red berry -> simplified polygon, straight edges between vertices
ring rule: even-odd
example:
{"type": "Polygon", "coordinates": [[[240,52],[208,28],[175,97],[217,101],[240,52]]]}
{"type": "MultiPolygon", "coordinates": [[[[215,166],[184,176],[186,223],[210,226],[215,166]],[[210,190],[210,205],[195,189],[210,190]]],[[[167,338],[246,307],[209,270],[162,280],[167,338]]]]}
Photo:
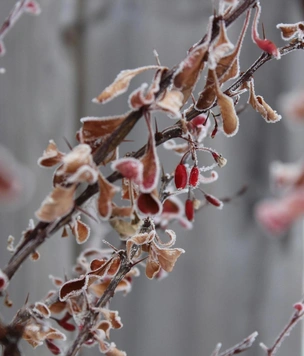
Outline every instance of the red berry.
{"type": "Polygon", "coordinates": [[[189,183],[192,187],[196,187],[198,183],[199,179],[199,170],[197,166],[195,166],[197,165],[193,166],[191,170],[189,179],[189,183]]]}
{"type": "Polygon", "coordinates": [[[185,214],[187,218],[189,221],[193,221],[194,219],[194,205],[193,200],[187,199],[185,203],[185,214]]]}
{"type": "Polygon", "coordinates": [[[181,164],[178,164],[175,170],[174,181],[175,179],[175,184],[177,189],[183,189],[186,187],[187,183],[187,170],[185,166],[186,165],[179,163],[181,164]]]}

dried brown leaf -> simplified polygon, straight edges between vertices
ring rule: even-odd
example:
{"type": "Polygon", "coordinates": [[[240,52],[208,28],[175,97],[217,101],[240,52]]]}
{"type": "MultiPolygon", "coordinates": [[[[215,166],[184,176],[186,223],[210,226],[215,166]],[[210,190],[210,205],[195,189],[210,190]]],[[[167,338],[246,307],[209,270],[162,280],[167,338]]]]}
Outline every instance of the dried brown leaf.
{"type": "Polygon", "coordinates": [[[254,88],[254,83],[252,78],[249,83],[249,90],[250,94],[249,99],[248,101],[255,110],[260,113],[263,118],[264,118],[266,122],[273,123],[278,122],[281,118],[281,116],[277,114],[277,112],[270,107],[264,100],[262,96],[256,96],[254,88]]]}
{"type": "Polygon", "coordinates": [[[51,222],[55,220],[60,217],[67,215],[73,209],[74,205],[74,195],[76,187],[75,185],[71,186],[72,187],[65,188],[58,186],[54,188],[50,195],[46,197],[38,211],[35,214],[37,218],[41,221],[47,222],[51,222]]]}
{"type": "Polygon", "coordinates": [[[218,105],[220,109],[223,122],[223,129],[224,133],[228,136],[232,136],[235,135],[238,129],[239,121],[237,116],[232,98],[228,97],[227,95],[222,92],[219,86],[215,71],[213,71],[216,92],[218,105]]]}
{"type": "Polygon", "coordinates": [[[117,127],[119,127],[128,115],[130,113],[124,113],[126,114],[116,116],[112,116],[97,118],[99,117],[87,117],[80,119],[83,125],[80,132],[80,136],[83,141],[87,143],[104,137],[113,133],[117,127]]]}
{"type": "Polygon", "coordinates": [[[94,99],[93,98],[93,102],[98,103],[102,103],[104,104],[108,102],[127,91],[128,88],[132,79],[139,74],[151,69],[159,69],[159,66],[152,65],[138,68],[131,70],[125,70],[121,71],[115,79],[113,83],[100,93],[99,96],[94,99]]]}
{"type": "Polygon", "coordinates": [[[38,159],[38,165],[42,166],[43,167],[51,167],[61,162],[65,154],[59,151],[56,144],[53,140],[50,140],[48,145],[46,149],[43,153],[43,156],[38,159]]]}
{"type": "Polygon", "coordinates": [[[107,219],[111,216],[112,208],[112,201],[118,189],[115,185],[111,184],[101,173],[99,173],[98,180],[99,190],[99,194],[97,202],[97,205],[98,211],[100,215],[103,219],[107,219]]]}

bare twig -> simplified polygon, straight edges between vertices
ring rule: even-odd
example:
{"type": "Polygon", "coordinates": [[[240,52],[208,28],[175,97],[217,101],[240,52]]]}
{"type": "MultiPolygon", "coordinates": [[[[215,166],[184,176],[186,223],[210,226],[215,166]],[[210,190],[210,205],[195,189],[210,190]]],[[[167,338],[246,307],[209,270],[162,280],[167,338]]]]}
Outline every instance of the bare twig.
{"type": "Polygon", "coordinates": [[[303,299],[300,303],[296,303],[294,306],[295,310],[291,318],[287,324],[283,329],[276,339],[273,345],[269,348],[264,344],[260,343],[261,348],[264,350],[267,356],[274,356],[285,338],[290,334],[290,332],[295,325],[303,318],[304,314],[304,307],[303,303],[304,301],[303,299]]]}

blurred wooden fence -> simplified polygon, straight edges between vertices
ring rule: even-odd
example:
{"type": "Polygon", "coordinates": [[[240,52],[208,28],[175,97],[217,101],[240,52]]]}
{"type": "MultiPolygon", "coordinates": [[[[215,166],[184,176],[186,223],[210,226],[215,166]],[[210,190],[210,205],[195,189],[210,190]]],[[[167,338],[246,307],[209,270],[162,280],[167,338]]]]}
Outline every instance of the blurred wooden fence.
{"type": "MultiPolygon", "coordinates": [[[[233,138],[218,138],[211,144],[229,160],[227,166],[221,171],[218,185],[208,187],[209,191],[220,196],[230,195],[245,183],[250,185],[248,193],[219,212],[212,208],[204,210],[196,220],[194,231],[185,231],[176,226],[178,246],[187,251],[179,260],[173,273],[165,280],[159,282],[147,280],[143,275],[136,280],[132,292],[126,297],[116,296],[111,306],[119,310],[125,327],[111,335],[113,342],[133,356],[168,355],[172,356],[193,355],[209,356],[217,342],[222,342],[225,349],[240,341],[255,330],[259,331],[259,341],[270,345],[291,314],[293,303],[300,299],[302,291],[302,239],[300,226],[295,227],[292,234],[279,241],[267,238],[256,226],[252,214],[254,204],[269,192],[267,166],[273,159],[292,160],[300,158],[303,147],[302,134],[289,132],[282,122],[275,125],[268,125],[249,109],[241,117],[239,134],[233,138]]],[[[5,247],[8,234],[18,239],[51,187],[51,172],[37,167],[36,161],[52,137],[62,150],[66,150],[63,135],[74,143],[74,133],[82,116],[101,116],[126,112],[126,96],[104,107],[93,105],[90,100],[113,80],[120,70],[154,63],[152,49],[157,49],[162,64],[171,67],[183,58],[188,48],[205,33],[208,17],[212,12],[211,1],[183,0],[152,1],[144,0],[70,0],[54,1],[40,0],[43,13],[38,18],[24,15],[5,39],[7,54],[0,61],[0,66],[6,68],[6,74],[0,76],[0,143],[10,149],[16,159],[31,170],[35,179],[32,183],[35,189],[33,196],[23,207],[14,212],[1,210],[0,268],[4,266],[10,256],[5,247]]],[[[27,261],[12,281],[9,291],[14,304],[13,311],[0,306],[1,315],[7,322],[29,293],[31,302],[40,299],[52,287],[47,275],[71,275],[71,268],[77,250],[72,239],[63,240],[56,236],[50,238],[40,250],[41,260],[37,262],[27,261]]],[[[255,76],[257,92],[265,97],[270,104],[275,106],[280,93],[303,85],[303,53],[296,53],[277,62],[265,65],[255,76]]],[[[286,2],[282,0],[262,1],[264,24],[269,38],[280,41],[275,25],[280,22],[292,23],[301,20],[300,5],[295,1],[286,2]]],[[[300,355],[301,339],[299,326],[282,347],[278,355],[300,355]]],[[[246,69],[259,55],[248,36],[242,59],[242,70],[246,69]]],[[[1,1],[0,6],[0,23],[4,20],[15,1],[1,1]]],[[[144,142],[146,133],[144,126],[139,125],[129,137],[144,142]]],[[[25,355],[50,355],[43,346],[34,351],[24,345],[25,355]]],[[[165,166],[173,170],[177,161],[161,150],[165,166]]],[[[231,40],[236,40],[241,21],[231,31],[231,40]]],[[[169,119],[162,117],[158,121],[161,127],[171,124],[169,119]]],[[[257,345],[247,356],[263,354],[257,345]]],[[[98,350],[90,349],[82,355],[98,355],[98,350]]],[[[135,81],[134,88],[143,80],[144,76],[135,81]]],[[[139,144],[129,144],[128,149],[135,149],[139,144]]]]}

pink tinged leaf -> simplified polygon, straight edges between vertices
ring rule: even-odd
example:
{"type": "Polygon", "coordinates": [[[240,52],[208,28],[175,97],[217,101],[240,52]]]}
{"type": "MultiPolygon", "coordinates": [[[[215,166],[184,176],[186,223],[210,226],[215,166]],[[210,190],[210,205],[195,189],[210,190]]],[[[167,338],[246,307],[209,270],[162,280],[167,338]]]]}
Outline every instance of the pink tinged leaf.
{"type": "Polygon", "coordinates": [[[111,166],[112,170],[117,171],[125,177],[125,178],[133,180],[136,184],[140,184],[142,182],[143,176],[143,164],[140,160],[130,157],[126,158],[124,158],[113,161],[111,166]]]}
{"type": "Polygon", "coordinates": [[[78,244],[82,244],[88,240],[90,234],[90,230],[89,226],[84,223],[78,219],[75,221],[75,225],[73,229],[74,235],[75,233],[76,240],[78,244]]]}
{"type": "MultiPolygon", "coordinates": [[[[74,325],[70,323],[66,320],[66,317],[61,318],[63,319],[59,319],[53,318],[58,324],[59,325],[65,330],[71,332],[75,331],[76,328],[75,325],[74,325]]],[[[70,319],[71,315],[68,313],[65,314],[69,316],[70,319]]]]}
{"type": "Polygon", "coordinates": [[[47,222],[51,222],[55,220],[60,217],[64,216],[71,212],[74,206],[74,195],[76,186],[72,186],[68,188],[65,188],[58,186],[53,189],[53,191],[45,199],[42,203],[40,208],[35,214],[37,218],[41,221],[47,222]]]}
{"type": "Polygon", "coordinates": [[[197,166],[193,166],[190,172],[189,179],[189,185],[193,187],[195,187],[197,186],[199,182],[199,178],[200,174],[199,170],[197,166]]]}
{"type": "Polygon", "coordinates": [[[98,178],[99,191],[99,195],[97,201],[97,208],[99,213],[102,218],[106,220],[107,219],[111,216],[112,208],[112,201],[115,195],[119,188],[108,182],[108,181],[100,172],[98,178]]]}
{"type": "Polygon", "coordinates": [[[111,134],[119,127],[128,115],[128,113],[122,115],[116,116],[100,117],[102,118],[94,117],[85,117],[80,120],[83,125],[81,130],[81,134],[84,142],[91,142],[111,134]]]}
{"type": "Polygon", "coordinates": [[[223,207],[223,202],[219,200],[219,199],[212,195],[208,194],[205,193],[204,195],[207,202],[218,208],[218,209],[222,209],[223,207]]]}
{"type": "Polygon", "coordinates": [[[159,66],[144,66],[146,67],[142,67],[131,70],[125,70],[121,71],[115,79],[113,83],[100,93],[98,97],[94,98],[93,101],[95,103],[102,103],[104,104],[108,102],[127,91],[128,88],[132,79],[139,74],[146,71],[150,69],[159,69],[159,66]]]}
{"type": "Polygon", "coordinates": [[[174,90],[166,91],[164,96],[161,99],[151,106],[151,109],[164,112],[168,114],[173,118],[180,118],[181,116],[180,110],[183,105],[183,95],[180,91],[176,90],[172,89],[174,90]]]}
{"type": "Polygon", "coordinates": [[[253,22],[252,29],[252,39],[254,43],[256,43],[259,48],[268,53],[272,55],[277,59],[281,59],[281,55],[279,50],[273,42],[267,39],[260,39],[259,35],[258,34],[258,22],[260,17],[261,11],[261,7],[258,1],[255,5],[256,9],[256,11],[253,22]]]}
{"type": "Polygon", "coordinates": [[[35,1],[33,0],[29,0],[31,1],[27,1],[24,6],[24,10],[29,13],[35,15],[39,15],[41,13],[41,9],[39,4],[35,1]]]}
{"type": "Polygon", "coordinates": [[[149,215],[151,216],[159,214],[161,211],[162,207],[161,203],[156,195],[152,193],[141,193],[138,198],[137,201],[137,206],[140,212],[145,215],[149,215]]]}
{"type": "Polygon", "coordinates": [[[256,96],[254,88],[254,82],[252,78],[249,83],[249,90],[250,94],[249,99],[248,101],[253,108],[258,112],[259,112],[266,122],[270,123],[274,123],[281,120],[282,117],[265,102],[262,96],[256,96]]]}
{"type": "Polygon", "coordinates": [[[187,199],[185,203],[185,214],[187,218],[190,222],[194,221],[194,204],[193,200],[189,199],[187,199]]]}
{"type": "Polygon", "coordinates": [[[8,287],[9,281],[9,280],[6,274],[0,269],[0,292],[3,292],[8,287]]]}
{"type": "Polygon", "coordinates": [[[214,80],[215,84],[215,88],[217,97],[218,105],[220,109],[223,122],[223,130],[226,135],[230,137],[236,134],[238,130],[239,122],[238,117],[235,110],[234,104],[232,99],[222,92],[219,86],[215,71],[213,71],[214,80]]]}
{"type": "Polygon", "coordinates": [[[61,351],[59,347],[54,344],[53,342],[48,339],[45,339],[46,346],[47,346],[50,351],[53,355],[61,355],[61,351]]]}
{"type": "Polygon", "coordinates": [[[76,278],[64,283],[61,287],[59,291],[59,298],[61,302],[65,301],[70,298],[72,297],[79,296],[87,287],[88,279],[84,276],[78,279],[76,278]]]}
{"type": "Polygon", "coordinates": [[[175,170],[174,176],[174,180],[176,188],[179,189],[184,189],[187,185],[188,177],[187,170],[185,166],[186,165],[179,163],[181,164],[178,164],[175,170]]]}
{"type": "Polygon", "coordinates": [[[154,190],[157,185],[160,172],[160,168],[159,159],[156,150],[155,140],[150,118],[147,121],[149,132],[149,137],[144,156],[140,160],[143,166],[143,178],[140,187],[141,192],[148,193],[154,190]]]}
{"type": "Polygon", "coordinates": [[[33,310],[35,312],[40,316],[41,316],[45,318],[49,318],[51,316],[51,312],[49,308],[48,308],[46,304],[40,302],[36,302],[34,307],[33,310]]]}
{"type": "Polygon", "coordinates": [[[304,188],[299,188],[301,189],[296,189],[281,199],[265,201],[258,204],[256,208],[255,213],[257,219],[259,223],[267,229],[270,233],[275,234],[280,234],[288,229],[291,225],[293,223],[302,216],[304,215],[304,188]]]}
{"type": "Polygon", "coordinates": [[[0,57],[5,55],[6,51],[6,49],[3,41],[1,39],[0,42],[0,57]]]}

